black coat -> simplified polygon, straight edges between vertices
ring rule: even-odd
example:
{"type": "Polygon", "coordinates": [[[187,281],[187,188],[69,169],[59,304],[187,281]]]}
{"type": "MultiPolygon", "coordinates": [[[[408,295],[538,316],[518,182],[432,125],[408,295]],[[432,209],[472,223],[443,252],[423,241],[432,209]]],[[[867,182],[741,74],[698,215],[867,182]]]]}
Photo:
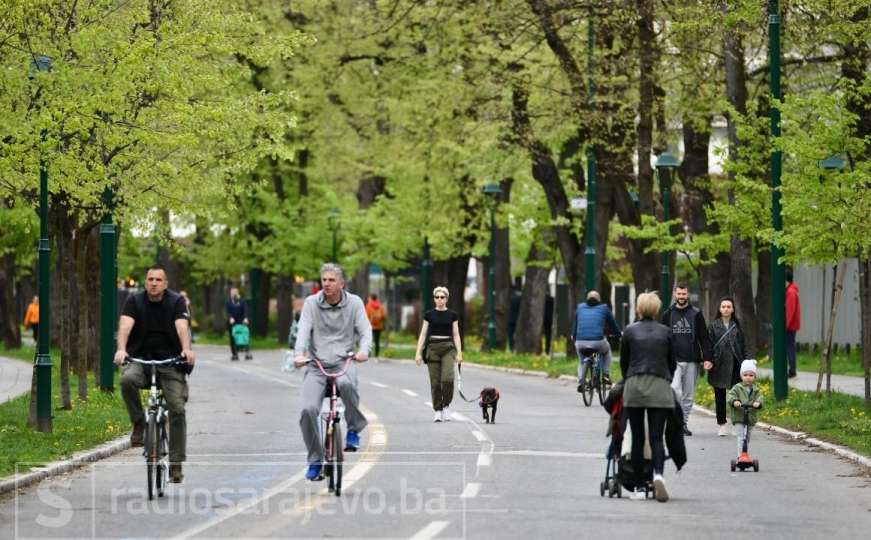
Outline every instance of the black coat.
{"type": "Polygon", "coordinates": [[[665,435],[665,444],[668,454],[675,465],[678,471],[684,466],[687,461],[687,454],[685,445],[683,429],[684,423],[683,412],[679,401],[675,397],[675,405],[671,414],[666,418],[665,435]]]}
{"type": "Polygon", "coordinates": [[[622,335],[620,355],[620,367],[625,379],[634,375],[651,374],[671,381],[676,368],[676,364],[673,354],[671,332],[669,328],[655,321],[647,319],[632,324],[627,327],[622,335]]]}
{"type": "Polygon", "coordinates": [[[713,359],[714,367],[708,373],[708,381],[711,386],[725,389],[730,388],[740,380],[738,372],[742,361],[746,358],[745,339],[739,324],[731,323],[732,329],[728,331],[722,319],[717,318],[709,326],[709,336],[714,345],[713,352],[713,359]]]}

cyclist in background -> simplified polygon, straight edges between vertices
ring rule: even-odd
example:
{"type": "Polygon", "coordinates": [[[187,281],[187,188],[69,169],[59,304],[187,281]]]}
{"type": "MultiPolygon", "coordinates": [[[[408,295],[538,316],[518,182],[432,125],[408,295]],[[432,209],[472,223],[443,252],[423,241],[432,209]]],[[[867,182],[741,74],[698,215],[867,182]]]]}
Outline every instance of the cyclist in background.
{"type": "MultiPolygon", "coordinates": [[[[372,341],[372,330],[361,298],[344,290],[345,276],[343,269],[335,263],[325,263],[320,271],[322,290],[306,298],[299,321],[299,328],[294,350],[296,368],[310,362],[305,353],[320,360],[327,372],[335,372],[340,370],[348,352],[358,350],[353,359],[357,362],[364,362],[368,359],[372,341]]],[[[311,480],[320,480],[325,451],[324,442],[319,435],[319,416],[327,382],[326,378],[316,365],[310,364],[306,370],[303,382],[300,426],[307,451],[308,470],[305,478],[311,480]]],[[[359,433],[367,426],[367,420],[360,411],[356,366],[351,364],[346,374],[337,379],[337,384],[345,409],[345,419],[348,427],[346,449],[354,451],[360,447],[359,433]]]]}
{"type": "Polygon", "coordinates": [[[586,368],[581,352],[584,348],[597,350],[605,384],[610,384],[610,370],[612,359],[610,346],[604,335],[605,326],[608,326],[609,333],[618,338],[622,336],[620,328],[607,305],[602,303],[599,293],[592,289],[587,295],[585,302],[578,304],[575,315],[575,322],[572,337],[579,359],[578,375],[579,379],[578,392],[584,392],[584,379],[586,368]]]}
{"type": "MultiPolygon", "coordinates": [[[[120,367],[128,356],[149,360],[161,360],[183,355],[188,363],[182,368],[174,366],[157,368],[169,412],[169,434],[170,482],[181,483],[183,478],[181,463],[186,460],[186,427],[185,404],[188,398],[188,387],[185,376],[194,365],[195,357],[191,348],[190,315],[184,297],[169,289],[165,268],[159,265],[152,265],[147,272],[145,290],[130,295],[125,302],[120,319],[114,361],[120,367]]],[[[141,364],[130,363],[123,367],[123,373],[120,382],[123,396],[133,428],[130,441],[132,446],[143,446],[145,420],[140,395],[140,389],[149,387],[150,376],[141,364]]]]}

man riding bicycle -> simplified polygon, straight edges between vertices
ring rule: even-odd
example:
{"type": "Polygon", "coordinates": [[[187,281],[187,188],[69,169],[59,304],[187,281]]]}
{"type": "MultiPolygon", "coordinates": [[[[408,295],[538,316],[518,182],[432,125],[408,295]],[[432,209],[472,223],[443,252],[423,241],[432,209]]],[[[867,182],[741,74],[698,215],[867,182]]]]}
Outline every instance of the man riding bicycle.
{"type": "Polygon", "coordinates": [[[578,304],[575,316],[575,323],[572,336],[579,359],[578,375],[579,379],[578,392],[583,392],[585,388],[584,378],[587,366],[583,361],[582,350],[587,349],[597,350],[605,384],[610,385],[610,370],[612,359],[610,346],[604,335],[605,326],[608,326],[609,333],[618,338],[622,336],[621,331],[608,306],[602,303],[598,291],[592,290],[587,295],[586,302],[578,304]]]}
{"type": "MultiPolygon", "coordinates": [[[[306,353],[320,360],[327,372],[338,372],[350,351],[359,350],[353,357],[358,362],[366,362],[372,343],[372,330],[361,298],[344,290],[345,276],[341,267],[334,263],[325,263],[320,270],[322,290],[306,298],[299,321],[298,334],[294,350],[295,355],[294,364],[299,368],[309,362],[306,353]]],[[[309,464],[306,478],[310,480],[320,480],[325,451],[323,441],[319,435],[319,416],[325,392],[327,379],[316,365],[309,365],[304,375],[300,427],[308,453],[307,460],[309,464]]],[[[337,384],[345,409],[345,418],[348,426],[346,450],[356,451],[360,444],[359,433],[367,426],[367,421],[359,409],[356,366],[350,365],[347,373],[337,379],[337,384]]]]}
{"type": "MultiPolygon", "coordinates": [[[[147,270],[146,289],[128,297],[123,307],[118,329],[117,346],[114,361],[120,367],[128,356],[149,360],[161,360],[183,355],[187,363],[185,371],[177,367],[158,367],[158,373],[169,412],[169,432],[170,482],[181,483],[183,478],[181,464],[186,458],[186,425],[185,406],[188,396],[188,388],[185,376],[194,365],[195,357],[191,349],[190,316],[184,297],[169,289],[165,267],[154,265],[147,270]]],[[[150,385],[148,377],[142,364],[126,364],[120,382],[123,396],[133,428],[130,440],[133,447],[143,446],[145,420],[139,390],[150,385]]]]}

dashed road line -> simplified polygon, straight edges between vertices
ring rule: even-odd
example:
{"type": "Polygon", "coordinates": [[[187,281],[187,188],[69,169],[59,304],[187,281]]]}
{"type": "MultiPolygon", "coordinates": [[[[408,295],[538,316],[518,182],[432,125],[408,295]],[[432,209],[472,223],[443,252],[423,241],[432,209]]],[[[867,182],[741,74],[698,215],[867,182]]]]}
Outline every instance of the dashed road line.
{"type": "Polygon", "coordinates": [[[481,483],[468,483],[465,487],[460,497],[467,499],[476,497],[479,493],[481,489],[481,483]]]}
{"type": "Polygon", "coordinates": [[[449,525],[449,521],[433,521],[414,535],[410,537],[410,540],[429,540],[435,537],[449,525]]]}
{"type": "Polygon", "coordinates": [[[374,381],[370,381],[370,384],[376,387],[381,388],[389,388],[389,385],[374,381]]]}
{"type": "Polygon", "coordinates": [[[402,389],[402,392],[409,396],[414,397],[418,397],[418,394],[408,389],[402,389]]]}

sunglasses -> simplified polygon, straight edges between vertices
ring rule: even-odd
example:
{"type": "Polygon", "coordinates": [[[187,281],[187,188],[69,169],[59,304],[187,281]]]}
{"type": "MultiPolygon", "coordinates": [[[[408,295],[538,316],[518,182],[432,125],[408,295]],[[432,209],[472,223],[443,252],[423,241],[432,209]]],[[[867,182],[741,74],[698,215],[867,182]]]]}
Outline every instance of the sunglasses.
{"type": "Polygon", "coordinates": [[[446,299],[446,296],[440,295],[436,295],[438,296],[434,296],[434,299],[446,299]]]}

